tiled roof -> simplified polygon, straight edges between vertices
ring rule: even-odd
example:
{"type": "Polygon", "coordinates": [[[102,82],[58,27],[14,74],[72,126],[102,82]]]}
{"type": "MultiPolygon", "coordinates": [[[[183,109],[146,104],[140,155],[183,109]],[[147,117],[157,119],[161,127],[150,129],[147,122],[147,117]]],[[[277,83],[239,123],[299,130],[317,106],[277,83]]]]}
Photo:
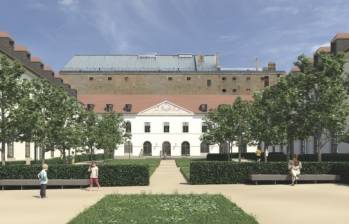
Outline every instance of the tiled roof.
{"type": "Polygon", "coordinates": [[[28,51],[28,50],[24,45],[16,44],[15,43],[14,50],[17,51],[28,51]]]}
{"type": "Polygon", "coordinates": [[[294,66],[291,68],[291,72],[300,72],[301,71],[299,67],[298,66],[294,66]]]}
{"type": "Polygon", "coordinates": [[[317,53],[321,53],[319,52],[324,53],[330,53],[331,52],[331,48],[329,47],[319,47],[316,51],[317,53]]]}
{"type": "Polygon", "coordinates": [[[159,55],[155,54],[153,55],[76,55],[63,67],[62,71],[214,71],[218,70],[217,55],[193,55],[189,54],[167,55],[159,55]]]}
{"type": "Polygon", "coordinates": [[[333,39],[332,38],[332,42],[339,39],[349,39],[349,32],[345,32],[341,33],[337,33],[333,39]]]}
{"type": "MultiPolygon", "coordinates": [[[[132,109],[131,113],[138,113],[144,110],[160,103],[166,100],[171,102],[195,113],[203,113],[199,110],[200,104],[207,104],[208,110],[217,108],[221,104],[232,104],[239,95],[79,95],[78,100],[84,104],[93,104],[96,106],[94,108],[97,113],[103,113],[106,106],[106,104],[113,104],[114,111],[122,113],[124,108],[125,104],[132,104],[132,109]]],[[[243,95],[242,98],[246,100],[252,100],[252,95],[243,95]]]]}
{"type": "Polygon", "coordinates": [[[10,34],[7,32],[0,32],[0,37],[6,37],[10,38],[10,34]]]}

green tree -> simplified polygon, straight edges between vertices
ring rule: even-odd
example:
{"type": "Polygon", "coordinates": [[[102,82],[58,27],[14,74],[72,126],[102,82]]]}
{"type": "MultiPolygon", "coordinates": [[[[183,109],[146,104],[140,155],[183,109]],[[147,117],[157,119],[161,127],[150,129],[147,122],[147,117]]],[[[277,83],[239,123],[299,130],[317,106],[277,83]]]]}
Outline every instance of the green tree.
{"type": "Polygon", "coordinates": [[[0,131],[1,153],[1,159],[2,165],[5,165],[5,148],[6,144],[11,143],[17,140],[18,132],[16,125],[15,125],[17,117],[15,115],[14,110],[18,107],[18,103],[22,95],[21,80],[21,76],[24,72],[21,66],[16,62],[12,63],[5,56],[0,56],[0,120],[0,131]]]}
{"type": "MultiPolygon", "coordinates": [[[[243,101],[239,96],[232,105],[221,105],[216,109],[210,112],[205,116],[204,120],[207,125],[207,132],[202,135],[201,139],[209,144],[219,144],[227,143],[229,150],[225,153],[231,154],[234,142],[238,147],[239,157],[239,161],[241,161],[241,155],[242,147],[247,144],[251,143],[252,139],[251,120],[252,113],[251,109],[251,105],[248,101],[243,101]]],[[[226,157],[230,160],[230,156],[226,157]]]]}
{"type": "Polygon", "coordinates": [[[98,120],[97,127],[97,148],[99,149],[103,149],[104,151],[105,158],[109,158],[113,156],[113,152],[118,147],[116,146],[123,143],[130,137],[128,133],[126,133],[125,128],[125,123],[120,115],[113,112],[111,113],[106,113],[102,115],[100,120],[98,120]]]}
{"type": "Polygon", "coordinates": [[[98,136],[97,130],[98,132],[98,125],[97,127],[98,121],[98,119],[96,113],[92,111],[86,111],[85,114],[83,124],[83,145],[87,147],[87,150],[90,155],[90,160],[93,160],[94,150],[96,148],[98,136]]]}
{"type": "Polygon", "coordinates": [[[308,127],[315,139],[315,151],[318,155],[318,161],[321,161],[321,156],[323,147],[327,143],[335,136],[342,136],[346,127],[347,123],[346,121],[349,114],[348,99],[347,93],[346,78],[344,74],[344,55],[317,54],[320,59],[313,67],[306,63],[304,59],[300,58],[296,64],[301,68],[301,72],[305,74],[306,80],[306,86],[308,94],[305,100],[307,103],[305,119],[308,127]]]}

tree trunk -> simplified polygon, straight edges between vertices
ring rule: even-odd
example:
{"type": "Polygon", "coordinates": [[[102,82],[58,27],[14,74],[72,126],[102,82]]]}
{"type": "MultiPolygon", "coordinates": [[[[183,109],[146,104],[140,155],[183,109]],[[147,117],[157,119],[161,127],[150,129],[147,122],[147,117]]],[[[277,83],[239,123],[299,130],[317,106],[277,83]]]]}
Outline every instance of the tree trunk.
{"type": "Polygon", "coordinates": [[[1,142],[1,162],[4,167],[5,164],[5,146],[6,146],[5,142],[1,142]]]}
{"type": "Polygon", "coordinates": [[[230,154],[231,156],[231,143],[229,140],[228,145],[228,149],[227,160],[230,161],[231,161],[230,154]]]}
{"type": "Polygon", "coordinates": [[[320,162],[322,161],[322,155],[321,151],[319,147],[319,143],[320,137],[322,135],[317,134],[315,135],[314,136],[314,153],[318,154],[317,155],[317,159],[319,163],[320,162]]]}
{"type": "Polygon", "coordinates": [[[91,146],[89,147],[90,151],[90,161],[94,160],[93,159],[94,149],[93,151],[93,146],[91,146]]]}
{"type": "Polygon", "coordinates": [[[238,148],[238,162],[241,163],[241,156],[242,144],[242,140],[240,140],[238,148]]]}
{"type": "Polygon", "coordinates": [[[64,147],[62,151],[63,158],[63,162],[66,167],[67,164],[66,154],[66,150],[64,147]]]}
{"type": "Polygon", "coordinates": [[[264,146],[264,161],[266,164],[268,157],[267,159],[266,152],[268,149],[269,145],[265,143],[264,146]]]}
{"type": "Polygon", "coordinates": [[[36,163],[37,159],[37,145],[34,141],[34,160],[36,163]]]}
{"type": "Polygon", "coordinates": [[[47,150],[41,149],[41,158],[42,166],[45,162],[45,151],[47,150]]]}

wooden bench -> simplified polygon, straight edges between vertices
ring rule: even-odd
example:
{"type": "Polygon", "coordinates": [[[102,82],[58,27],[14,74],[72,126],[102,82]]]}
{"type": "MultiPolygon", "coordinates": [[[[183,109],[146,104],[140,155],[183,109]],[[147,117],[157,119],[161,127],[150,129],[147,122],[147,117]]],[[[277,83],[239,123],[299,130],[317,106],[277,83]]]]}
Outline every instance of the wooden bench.
{"type": "MultiPolygon", "coordinates": [[[[290,175],[278,174],[251,174],[250,176],[250,180],[256,184],[258,184],[258,182],[265,181],[273,181],[275,185],[277,181],[281,181],[285,182],[287,181],[291,182],[291,177],[290,175]]],[[[340,181],[340,175],[328,174],[304,174],[299,176],[301,177],[297,180],[300,181],[307,181],[316,183],[319,181],[324,181],[335,182],[340,181]]]]}
{"type": "MultiPolygon", "coordinates": [[[[87,179],[49,179],[47,186],[61,186],[62,190],[65,186],[79,186],[80,188],[83,186],[88,186],[89,184],[89,180],[87,179]]],[[[0,185],[2,188],[2,190],[4,190],[6,186],[20,186],[22,190],[24,186],[39,186],[40,184],[38,179],[0,179],[0,185]]]]}

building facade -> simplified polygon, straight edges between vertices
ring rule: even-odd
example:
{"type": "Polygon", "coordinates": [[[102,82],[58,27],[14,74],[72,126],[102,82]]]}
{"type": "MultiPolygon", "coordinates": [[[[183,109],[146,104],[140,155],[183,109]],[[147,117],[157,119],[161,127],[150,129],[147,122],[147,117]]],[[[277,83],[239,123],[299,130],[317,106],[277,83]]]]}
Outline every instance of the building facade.
{"type": "MultiPolygon", "coordinates": [[[[216,153],[226,150],[226,145],[207,145],[199,139],[205,131],[204,118],[208,111],[216,108],[222,104],[232,104],[238,95],[247,100],[252,100],[253,92],[262,90],[271,85],[275,85],[281,77],[286,76],[285,72],[276,70],[274,63],[269,63],[267,68],[261,69],[247,69],[243,70],[225,69],[219,66],[217,55],[202,55],[181,54],[177,55],[78,55],[73,57],[63,68],[60,72],[60,77],[78,91],[78,98],[88,109],[92,109],[99,114],[108,111],[114,111],[122,114],[128,125],[128,130],[132,136],[130,141],[119,146],[115,151],[115,156],[202,156],[208,153],[216,153]]],[[[244,151],[255,152],[256,146],[248,146],[244,151]]],[[[232,151],[237,152],[238,148],[234,146],[232,151]]]]}
{"type": "MultiPolygon", "coordinates": [[[[49,66],[44,64],[39,57],[32,56],[28,49],[22,45],[16,44],[15,42],[9,34],[5,32],[0,32],[0,56],[4,56],[13,62],[15,61],[22,65],[24,72],[22,79],[30,80],[34,78],[42,78],[47,80],[53,85],[62,87],[72,96],[76,98],[77,94],[76,90],[72,89],[69,84],[63,82],[63,80],[55,75],[54,71],[49,66]]],[[[38,158],[40,154],[38,149],[34,149],[34,143],[14,142],[15,143],[8,144],[5,149],[5,156],[6,160],[10,161],[15,160],[26,160],[24,159],[32,160],[36,157],[38,158]]],[[[60,152],[57,150],[45,153],[46,158],[51,158],[55,157],[60,156],[60,152]]]]}

